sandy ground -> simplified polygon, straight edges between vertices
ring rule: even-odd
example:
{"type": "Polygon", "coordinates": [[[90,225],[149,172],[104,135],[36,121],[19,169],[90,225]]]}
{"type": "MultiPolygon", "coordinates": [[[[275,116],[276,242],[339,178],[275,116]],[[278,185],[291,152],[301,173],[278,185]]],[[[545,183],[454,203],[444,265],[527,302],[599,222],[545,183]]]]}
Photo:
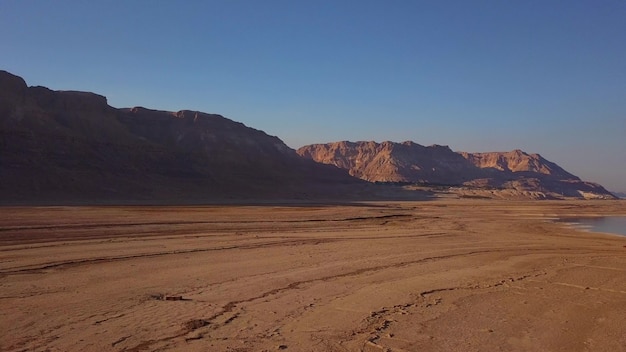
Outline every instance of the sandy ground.
{"type": "Polygon", "coordinates": [[[626,237],[583,233],[546,219],[561,216],[612,214],[626,215],[626,201],[533,202],[472,200],[468,199],[324,206],[92,207],[0,208],[0,351],[506,351],[626,351],[626,237]]]}

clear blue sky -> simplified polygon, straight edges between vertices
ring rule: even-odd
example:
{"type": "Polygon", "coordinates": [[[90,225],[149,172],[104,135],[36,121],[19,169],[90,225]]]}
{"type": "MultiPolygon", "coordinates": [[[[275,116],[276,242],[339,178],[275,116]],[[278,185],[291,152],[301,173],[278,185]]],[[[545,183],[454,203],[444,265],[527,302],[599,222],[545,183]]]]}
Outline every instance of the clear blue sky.
{"type": "Polygon", "coordinates": [[[626,190],[626,0],[575,1],[525,0],[464,1],[275,0],[168,1],[0,0],[0,68],[24,77],[29,85],[43,85],[51,88],[93,91],[108,97],[109,104],[116,107],[142,106],[165,110],[191,109],[219,114],[279,137],[292,147],[339,140],[414,141],[424,145],[443,144],[462,151],[503,151],[517,149],[539,153],[585,179],[601,183],[613,191],[626,190]]]}

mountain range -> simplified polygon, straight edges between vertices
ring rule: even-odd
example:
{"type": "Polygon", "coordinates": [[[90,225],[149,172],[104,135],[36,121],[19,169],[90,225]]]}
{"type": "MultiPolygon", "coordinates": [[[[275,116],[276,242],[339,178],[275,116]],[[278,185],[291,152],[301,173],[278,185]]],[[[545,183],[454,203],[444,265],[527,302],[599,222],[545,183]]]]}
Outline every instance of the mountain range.
{"type": "Polygon", "coordinates": [[[443,146],[424,147],[414,143],[343,142],[306,146],[296,152],[276,137],[218,115],[186,110],[176,112],[160,111],[139,107],[119,109],[109,106],[105,97],[94,93],[73,91],[55,91],[39,86],[28,86],[22,78],[0,70],[0,199],[5,203],[106,202],[198,202],[255,199],[302,199],[329,198],[344,199],[358,193],[374,195],[382,193],[371,182],[398,183],[445,184],[477,189],[512,189],[539,192],[550,198],[614,198],[611,194],[598,185],[583,181],[536,154],[515,151],[508,153],[456,153],[443,146]]]}
{"type": "Polygon", "coordinates": [[[476,153],[454,152],[447,146],[423,146],[410,141],[400,143],[388,142],[352,142],[345,141],[339,142],[304,146],[296,151],[302,156],[323,163],[337,166],[346,170],[352,175],[371,182],[384,182],[430,184],[461,186],[475,189],[490,190],[506,189],[521,192],[534,192],[540,198],[560,198],[564,197],[583,198],[615,198],[612,194],[598,184],[584,181],[537,154],[529,154],[522,151],[476,153]]]}

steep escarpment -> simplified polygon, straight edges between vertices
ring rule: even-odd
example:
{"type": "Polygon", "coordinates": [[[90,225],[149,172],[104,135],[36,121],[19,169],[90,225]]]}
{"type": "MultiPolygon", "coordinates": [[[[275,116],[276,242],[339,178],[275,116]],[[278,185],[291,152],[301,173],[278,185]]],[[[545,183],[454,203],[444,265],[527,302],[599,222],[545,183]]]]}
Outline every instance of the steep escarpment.
{"type": "Polygon", "coordinates": [[[352,175],[371,182],[392,182],[453,185],[482,190],[489,189],[494,190],[503,189],[512,190],[525,194],[532,194],[532,198],[615,198],[612,194],[598,184],[583,181],[538,154],[529,154],[519,150],[508,152],[477,153],[455,152],[446,146],[424,146],[411,142],[396,143],[392,142],[343,142],[316,144],[302,147],[297,152],[302,156],[323,163],[332,165],[346,169],[352,175]]]}
{"type": "Polygon", "coordinates": [[[44,87],[28,87],[20,77],[0,70],[0,187],[2,201],[40,201],[71,200],[101,202],[123,200],[185,200],[208,201],[214,199],[276,198],[325,193],[334,186],[361,182],[340,169],[301,158],[278,138],[218,115],[185,110],[176,112],[157,111],[143,108],[117,109],[108,105],[105,97],[93,93],[69,91],[53,91],[44,87]]]}

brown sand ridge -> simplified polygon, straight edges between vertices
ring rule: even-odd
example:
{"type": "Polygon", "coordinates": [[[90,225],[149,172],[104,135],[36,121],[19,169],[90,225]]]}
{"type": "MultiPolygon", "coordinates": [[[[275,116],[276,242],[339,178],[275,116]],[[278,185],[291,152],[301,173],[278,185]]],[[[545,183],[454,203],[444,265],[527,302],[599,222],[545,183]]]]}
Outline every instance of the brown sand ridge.
{"type": "Polygon", "coordinates": [[[585,233],[545,219],[558,216],[626,214],[624,201],[524,202],[462,199],[421,202],[385,202],[351,205],[159,207],[3,207],[0,228],[0,350],[5,351],[535,351],[626,351],[626,238],[585,233]]]}

